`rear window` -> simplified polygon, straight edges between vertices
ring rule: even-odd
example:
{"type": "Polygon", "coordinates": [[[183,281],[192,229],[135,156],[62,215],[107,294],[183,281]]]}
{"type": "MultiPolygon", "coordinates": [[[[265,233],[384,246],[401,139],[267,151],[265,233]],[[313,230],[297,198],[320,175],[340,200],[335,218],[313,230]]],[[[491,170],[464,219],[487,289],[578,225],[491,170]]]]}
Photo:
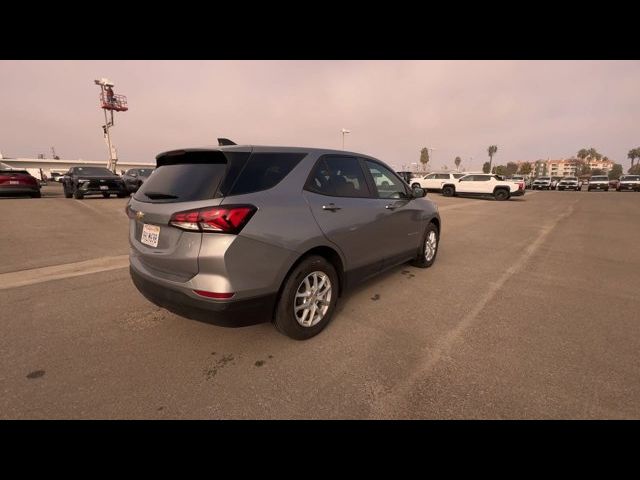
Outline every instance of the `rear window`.
{"type": "Polygon", "coordinates": [[[249,158],[234,184],[231,187],[228,195],[232,196],[258,192],[272,188],[278,184],[306,155],[306,153],[255,153],[249,158]]]}
{"type": "Polygon", "coordinates": [[[77,175],[86,175],[107,176],[113,176],[113,172],[106,168],[102,167],[74,167],[73,172],[77,175]]]}
{"type": "Polygon", "coordinates": [[[134,198],[139,201],[164,203],[175,202],[188,202],[208,199],[212,199],[225,173],[227,166],[227,158],[221,151],[188,151],[168,154],[158,158],[158,165],[154,172],[135,194],[134,198]]]}
{"type": "Polygon", "coordinates": [[[192,151],[182,152],[178,151],[159,158],[157,167],[134,196],[135,199],[144,202],[156,202],[161,203],[198,201],[219,197],[252,193],[271,188],[280,182],[304,157],[307,153],[259,153],[208,151],[192,151]]]}

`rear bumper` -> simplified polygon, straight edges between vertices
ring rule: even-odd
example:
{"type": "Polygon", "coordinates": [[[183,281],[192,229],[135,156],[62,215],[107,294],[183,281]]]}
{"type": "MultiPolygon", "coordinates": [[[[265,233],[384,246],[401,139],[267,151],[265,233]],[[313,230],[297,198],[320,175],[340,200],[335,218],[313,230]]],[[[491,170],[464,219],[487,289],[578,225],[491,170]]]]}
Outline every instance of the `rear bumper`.
{"type": "Polygon", "coordinates": [[[234,327],[250,325],[270,321],[274,310],[277,298],[277,293],[243,300],[216,301],[202,298],[202,300],[191,297],[179,290],[171,288],[165,284],[151,279],[143,275],[130,265],[130,273],[133,283],[143,296],[153,303],[179,315],[196,320],[223,326],[234,327]]]}
{"type": "Polygon", "coordinates": [[[5,195],[28,195],[37,194],[40,190],[39,186],[18,185],[16,186],[0,186],[0,194],[5,195]]]}

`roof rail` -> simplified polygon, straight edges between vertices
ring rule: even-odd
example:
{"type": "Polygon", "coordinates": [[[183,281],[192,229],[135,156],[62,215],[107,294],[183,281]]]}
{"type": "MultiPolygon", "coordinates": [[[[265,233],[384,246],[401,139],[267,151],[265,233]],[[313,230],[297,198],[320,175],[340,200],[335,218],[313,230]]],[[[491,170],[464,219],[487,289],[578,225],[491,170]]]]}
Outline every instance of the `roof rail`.
{"type": "Polygon", "coordinates": [[[223,146],[236,145],[236,143],[226,138],[218,138],[218,144],[219,146],[223,146]]]}

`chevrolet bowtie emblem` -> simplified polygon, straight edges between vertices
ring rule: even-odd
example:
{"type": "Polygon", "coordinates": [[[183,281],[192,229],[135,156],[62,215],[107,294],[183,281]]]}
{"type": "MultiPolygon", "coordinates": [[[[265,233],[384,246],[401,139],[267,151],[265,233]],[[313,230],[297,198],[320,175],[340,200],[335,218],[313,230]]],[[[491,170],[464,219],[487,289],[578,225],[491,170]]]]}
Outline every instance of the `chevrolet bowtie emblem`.
{"type": "Polygon", "coordinates": [[[144,216],[144,213],[140,211],[139,210],[136,214],[137,221],[138,220],[142,220],[144,216]]]}

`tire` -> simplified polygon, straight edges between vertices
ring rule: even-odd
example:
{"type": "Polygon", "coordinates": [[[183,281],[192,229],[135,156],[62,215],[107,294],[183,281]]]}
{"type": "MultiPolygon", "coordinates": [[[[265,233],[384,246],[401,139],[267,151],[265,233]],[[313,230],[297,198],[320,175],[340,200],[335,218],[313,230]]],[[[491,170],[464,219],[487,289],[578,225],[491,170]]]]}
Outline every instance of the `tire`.
{"type": "Polygon", "coordinates": [[[606,192],[607,192],[610,190],[607,188],[603,190],[606,192]]]}
{"type": "Polygon", "coordinates": [[[66,187],[66,185],[63,185],[63,189],[64,197],[67,198],[72,198],[72,192],[69,192],[66,187]]]}
{"type": "MultiPolygon", "coordinates": [[[[320,333],[329,323],[335,310],[339,288],[338,274],[332,264],[323,257],[313,255],[305,258],[294,267],[284,282],[277,304],[273,322],[276,329],[285,335],[293,339],[300,340],[308,339],[320,333]],[[312,288],[314,281],[312,275],[318,273],[323,274],[330,283],[328,307],[321,318],[317,323],[307,326],[302,325],[299,321],[294,309],[296,303],[304,300],[297,296],[298,291],[305,292],[305,279],[312,288]]],[[[314,311],[302,309],[300,314],[306,322],[314,311]]],[[[317,282],[322,283],[321,279],[316,279],[317,282]]]]}
{"type": "Polygon", "coordinates": [[[509,199],[510,197],[510,193],[506,190],[502,188],[498,188],[500,189],[496,189],[494,193],[494,197],[496,201],[504,201],[509,199]]]}
{"type": "Polygon", "coordinates": [[[31,194],[31,198],[41,198],[41,193],[39,190],[38,192],[31,194]]]}
{"type": "Polygon", "coordinates": [[[420,268],[428,268],[432,266],[435,261],[437,255],[439,244],[439,232],[437,227],[434,223],[430,223],[426,229],[420,249],[416,258],[411,263],[411,265],[420,268]],[[427,240],[435,241],[435,246],[428,255],[427,251],[427,240]],[[432,235],[435,235],[434,239],[432,235]]]}
{"type": "Polygon", "coordinates": [[[442,195],[446,197],[451,197],[455,195],[455,188],[452,186],[446,185],[448,186],[443,187],[442,191],[442,195]]]}
{"type": "Polygon", "coordinates": [[[77,199],[79,200],[84,198],[84,196],[82,192],[81,192],[76,188],[73,193],[73,198],[77,199]]]}
{"type": "Polygon", "coordinates": [[[107,199],[110,198],[110,194],[108,193],[103,193],[102,196],[107,199]]]}

